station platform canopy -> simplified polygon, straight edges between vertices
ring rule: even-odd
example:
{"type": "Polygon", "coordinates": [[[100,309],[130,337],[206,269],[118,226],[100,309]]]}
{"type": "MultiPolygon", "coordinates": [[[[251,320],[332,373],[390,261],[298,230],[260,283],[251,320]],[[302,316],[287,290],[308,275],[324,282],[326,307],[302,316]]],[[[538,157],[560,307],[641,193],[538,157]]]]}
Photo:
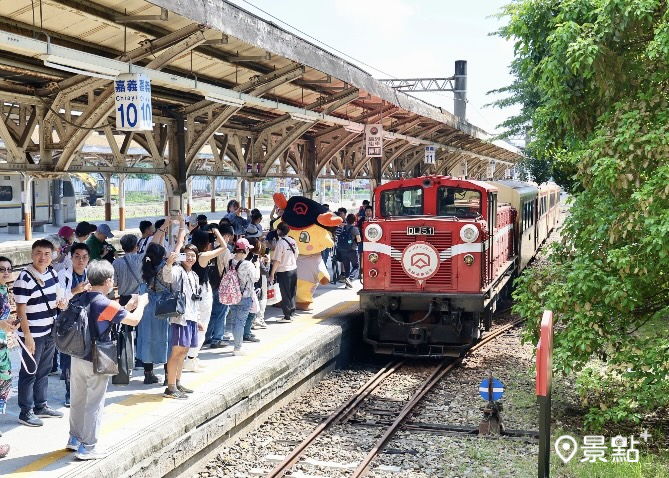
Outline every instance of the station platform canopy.
{"type": "Polygon", "coordinates": [[[492,143],[487,132],[443,110],[387,86],[353,64],[285,30],[225,1],[137,0],[16,0],[0,2],[0,136],[4,147],[0,152],[0,171],[20,171],[36,175],[62,174],[71,171],[160,174],[178,190],[188,175],[227,175],[253,180],[268,177],[298,177],[305,191],[313,190],[316,178],[381,180],[427,173],[466,175],[473,178],[501,177],[521,156],[516,148],[492,143]],[[118,131],[115,121],[115,76],[128,72],[148,75],[151,82],[152,129],[148,131],[118,131]],[[383,126],[383,156],[370,158],[365,147],[365,124],[383,126]],[[426,145],[435,147],[435,164],[424,163],[426,145]],[[90,144],[96,144],[95,154],[89,154],[90,144]]]}

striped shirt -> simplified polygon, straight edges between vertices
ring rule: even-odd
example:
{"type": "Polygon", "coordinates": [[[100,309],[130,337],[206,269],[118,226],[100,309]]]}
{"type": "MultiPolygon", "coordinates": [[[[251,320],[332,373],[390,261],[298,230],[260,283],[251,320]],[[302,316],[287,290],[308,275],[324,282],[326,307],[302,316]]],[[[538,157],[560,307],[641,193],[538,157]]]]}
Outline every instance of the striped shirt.
{"type": "MultiPolygon", "coordinates": [[[[56,295],[57,279],[55,273],[50,269],[39,277],[44,283],[42,289],[44,296],[40,290],[40,287],[26,271],[21,271],[17,279],[14,283],[13,289],[14,299],[17,304],[26,304],[26,315],[30,331],[33,338],[45,336],[51,333],[52,326],[56,315],[56,295]]],[[[25,337],[20,327],[16,333],[21,337],[25,337]]]]}

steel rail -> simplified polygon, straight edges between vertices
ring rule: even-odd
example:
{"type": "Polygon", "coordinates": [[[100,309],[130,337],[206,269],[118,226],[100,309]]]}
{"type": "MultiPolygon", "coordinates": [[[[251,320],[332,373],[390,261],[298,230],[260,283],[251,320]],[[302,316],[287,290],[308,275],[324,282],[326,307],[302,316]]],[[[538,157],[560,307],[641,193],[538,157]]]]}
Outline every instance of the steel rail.
{"type": "MultiPolygon", "coordinates": [[[[404,407],[398,416],[386,431],[381,438],[379,438],[374,447],[365,457],[355,470],[351,476],[353,478],[361,477],[365,475],[371,462],[382,449],[386,443],[394,434],[401,425],[404,420],[412,411],[419,402],[441,379],[461,362],[463,358],[459,358],[448,364],[448,360],[441,363],[430,376],[424,381],[408,403],[404,407]]],[[[489,335],[468,350],[470,351],[476,350],[499,336],[511,328],[523,321],[523,319],[517,319],[512,322],[502,327],[489,335]]]]}
{"type": "Polygon", "coordinates": [[[283,461],[275,466],[266,477],[270,478],[282,477],[299,459],[307,447],[313,443],[321,434],[329,426],[350,415],[359,405],[381,382],[394,373],[404,364],[404,361],[391,361],[384,366],[380,371],[363,385],[343,404],[315,428],[310,435],[303,440],[300,444],[296,446],[290,454],[285,457],[283,461]]]}

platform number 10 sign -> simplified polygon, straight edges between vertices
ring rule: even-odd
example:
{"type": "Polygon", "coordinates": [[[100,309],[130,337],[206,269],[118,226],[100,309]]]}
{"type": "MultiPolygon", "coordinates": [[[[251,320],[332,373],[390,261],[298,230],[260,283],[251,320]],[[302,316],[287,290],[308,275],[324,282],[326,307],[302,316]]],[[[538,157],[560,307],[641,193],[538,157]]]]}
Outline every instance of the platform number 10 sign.
{"type": "Polygon", "coordinates": [[[116,129],[120,131],[149,131],[153,129],[152,114],[151,91],[150,80],[148,76],[141,74],[130,73],[118,75],[115,80],[115,85],[116,129]]]}

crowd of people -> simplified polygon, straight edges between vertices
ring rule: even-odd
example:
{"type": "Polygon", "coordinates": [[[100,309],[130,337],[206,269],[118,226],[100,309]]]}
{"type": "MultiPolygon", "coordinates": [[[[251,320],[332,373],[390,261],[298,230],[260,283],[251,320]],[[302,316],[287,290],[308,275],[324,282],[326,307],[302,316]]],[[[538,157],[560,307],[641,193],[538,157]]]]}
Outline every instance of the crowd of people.
{"type": "MultiPolygon", "coordinates": [[[[261,211],[243,209],[235,199],[228,203],[226,215],[217,223],[209,223],[205,215],[194,216],[187,224],[183,215],[176,213],[155,222],[140,222],[141,237],[128,233],[120,238],[122,256],[108,240],[114,236],[108,224],[79,223],[75,229],[64,225],[57,234],[35,241],[32,246],[32,263],[20,271],[11,290],[16,306],[16,320],[11,319],[9,296],[13,265],[10,259],[0,256],[0,413],[4,411],[12,380],[8,352],[11,347],[21,346],[21,366],[18,378],[19,423],[31,427],[41,427],[45,418],[59,418],[65,416],[47,403],[48,375],[59,375],[65,383],[64,405],[70,408],[70,434],[66,447],[82,460],[102,458],[106,453],[97,447],[102,413],[109,375],[94,374],[91,355],[81,358],[68,356],[56,350],[52,330],[59,313],[75,298],[84,300],[97,327],[98,342],[112,342],[124,331],[127,341],[118,340],[119,347],[129,347],[136,360],[125,367],[143,368],[145,385],[160,383],[154,366],[163,365],[163,397],[184,400],[194,391],[182,383],[182,372],[200,372],[206,366],[197,358],[202,347],[231,351],[233,355],[245,355],[244,343],[259,342],[252,330],[266,327],[267,288],[276,280],[281,294],[282,322],[291,322],[295,313],[298,247],[286,224],[280,222],[281,210],[275,208],[270,215],[269,230],[263,230],[261,211]],[[157,313],[165,294],[182,291],[183,308],[178,315],[162,318],[157,313]],[[241,292],[236,303],[223,303],[218,291],[225,274],[233,274],[241,292]]],[[[349,289],[360,268],[361,240],[361,222],[372,215],[368,201],[355,216],[341,207],[337,212],[346,222],[332,231],[336,248],[323,252],[326,263],[332,252],[332,264],[341,266],[342,275],[335,275],[334,281],[342,280],[349,289]]],[[[10,446],[0,443],[0,458],[7,455],[10,446]]]]}

